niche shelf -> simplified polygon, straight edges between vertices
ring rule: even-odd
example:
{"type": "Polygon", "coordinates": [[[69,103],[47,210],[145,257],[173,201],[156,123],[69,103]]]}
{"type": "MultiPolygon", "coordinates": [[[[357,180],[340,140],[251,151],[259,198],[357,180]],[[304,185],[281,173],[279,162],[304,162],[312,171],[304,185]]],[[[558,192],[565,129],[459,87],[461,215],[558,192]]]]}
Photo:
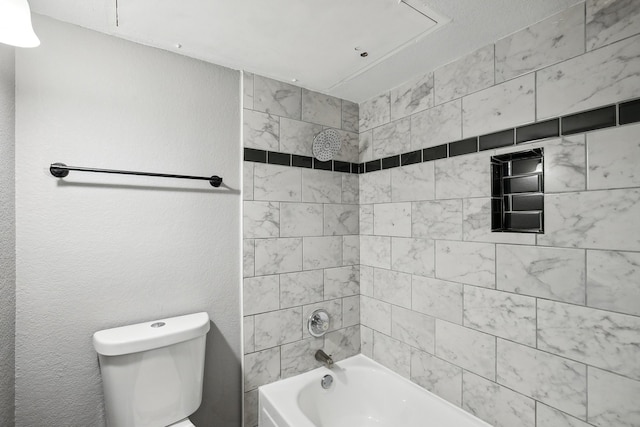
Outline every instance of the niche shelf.
{"type": "Polygon", "coordinates": [[[491,157],[492,187],[492,232],[498,232],[537,233],[544,234],[544,172],[543,149],[538,148],[519,152],[495,156],[491,157]]]}

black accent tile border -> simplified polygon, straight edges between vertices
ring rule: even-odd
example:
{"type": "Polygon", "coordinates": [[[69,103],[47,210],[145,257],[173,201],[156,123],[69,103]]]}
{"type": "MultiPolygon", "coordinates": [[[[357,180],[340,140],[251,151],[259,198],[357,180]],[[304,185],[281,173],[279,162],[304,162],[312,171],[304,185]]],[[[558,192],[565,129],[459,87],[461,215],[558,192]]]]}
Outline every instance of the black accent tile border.
{"type": "Polygon", "coordinates": [[[323,162],[315,158],[313,158],[313,169],[332,171],[333,169],[333,161],[329,161],[323,162]]]}
{"type": "Polygon", "coordinates": [[[291,166],[291,154],[282,153],[276,152],[267,152],[267,163],[270,164],[289,166],[291,166]]]}
{"type": "Polygon", "coordinates": [[[398,155],[394,155],[396,156],[392,156],[385,158],[383,158],[381,162],[382,164],[382,168],[383,170],[393,168],[400,166],[400,156],[398,155]]]}
{"type": "Polygon", "coordinates": [[[348,162],[346,162],[334,160],[334,165],[333,170],[337,172],[339,172],[350,173],[351,169],[351,164],[348,162]]]}
{"type": "Polygon", "coordinates": [[[503,147],[507,146],[514,145],[515,129],[507,129],[509,130],[501,131],[485,135],[479,137],[479,151],[481,151],[503,147]]]}
{"type": "Polygon", "coordinates": [[[631,123],[640,122],[640,99],[636,100],[627,102],[619,104],[619,124],[622,125],[631,123]]]}
{"type": "Polygon", "coordinates": [[[569,135],[626,124],[640,122],[640,98],[564,116],[549,119],[539,122],[507,129],[489,134],[465,139],[383,158],[360,163],[353,163],[338,161],[320,162],[315,158],[293,154],[281,153],[251,148],[244,148],[244,161],[274,164],[356,174],[360,174],[436,160],[493,149],[565,135],[569,135]]]}
{"type": "Polygon", "coordinates": [[[473,153],[478,151],[477,146],[477,142],[478,138],[474,137],[454,142],[448,144],[449,156],[450,157],[473,153]]]}
{"type": "Polygon", "coordinates": [[[562,134],[567,135],[614,126],[616,125],[616,106],[614,105],[597,109],[561,117],[562,134]]]}
{"type": "Polygon", "coordinates": [[[436,160],[446,158],[448,157],[448,145],[446,144],[437,146],[423,149],[423,160],[424,162],[436,160]]]}
{"type": "Polygon", "coordinates": [[[405,166],[413,164],[422,162],[422,150],[418,150],[412,152],[401,154],[400,165],[405,166]]]}
{"type": "Polygon", "coordinates": [[[560,134],[560,122],[559,118],[549,120],[519,127],[516,128],[516,143],[518,144],[531,141],[553,137],[558,137],[560,134]]]}
{"type": "Polygon", "coordinates": [[[292,154],[292,166],[297,167],[308,168],[312,168],[313,166],[313,158],[308,156],[304,156],[292,154]]]}
{"type": "Polygon", "coordinates": [[[255,149],[251,148],[244,148],[244,161],[256,162],[261,163],[267,163],[267,152],[264,150],[255,149]]]}

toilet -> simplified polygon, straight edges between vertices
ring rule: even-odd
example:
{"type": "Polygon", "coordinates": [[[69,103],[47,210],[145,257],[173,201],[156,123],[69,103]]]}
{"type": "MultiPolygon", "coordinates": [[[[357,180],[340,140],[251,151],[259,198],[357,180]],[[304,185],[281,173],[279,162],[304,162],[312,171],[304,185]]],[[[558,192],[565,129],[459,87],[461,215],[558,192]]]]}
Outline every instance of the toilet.
{"type": "Polygon", "coordinates": [[[206,335],[210,328],[208,314],[203,312],[98,331],[93,336],[93,345],[98,354],[104,392],[107,426],[112,427],[194,427],[188,418],[201,404],[202,396],[206,335]]]}

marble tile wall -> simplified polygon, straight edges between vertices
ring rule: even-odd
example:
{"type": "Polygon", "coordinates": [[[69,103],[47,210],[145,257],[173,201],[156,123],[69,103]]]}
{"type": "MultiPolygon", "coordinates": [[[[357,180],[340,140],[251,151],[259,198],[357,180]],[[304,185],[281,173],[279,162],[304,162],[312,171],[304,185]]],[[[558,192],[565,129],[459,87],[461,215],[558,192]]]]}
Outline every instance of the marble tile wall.
{"type": "MultiPolygon", "coordinates": [[[[257,387],[316,368],[319,364],[314,358],[315,351],[322,348],[337,361],[360,353],[359,224],[358,175],[345,173],[250,162],[244,162],[243,219],[243,272],[245,427],[257,426],[257,387]],[[322,338],[312,338],[307,331],[305,319],[317,308],[326,308],[333,319],[330,331],[322,338]]],[[[262,77],[244,74],[244,147],[309,156],[314,136],[326,127],[337,129],[343,136],[343,145],[337,159],[357,163],[358,151],[358,105],[353,103],[262,77]]]]}
{"type": "MultiPolygon", "coordinates": [[[[495,426],[562,427],[640,426],[640,373],[640,124],[632,124],[368,173],[360,175],[360,264],[361,352],[495,426]],[[490,233],[490,156],[537,147],[545,149],[545,234],[490,233]]],[[[640,97],[640,2],[625,0],[589,0],[360,105],[360,162],[389,156],[640,97]],[[409,117],[409,136],[404,130],[409,117]]]]}

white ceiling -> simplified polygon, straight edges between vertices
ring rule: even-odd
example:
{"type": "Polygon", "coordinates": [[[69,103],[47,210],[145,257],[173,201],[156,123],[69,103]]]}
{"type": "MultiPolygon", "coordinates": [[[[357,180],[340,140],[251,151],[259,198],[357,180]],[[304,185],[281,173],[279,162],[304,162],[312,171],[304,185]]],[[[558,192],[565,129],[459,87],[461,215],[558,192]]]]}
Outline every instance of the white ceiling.
{"type": "Polygon", "coordinates": [[[581,1],[578,0],[231,0],[29,0],[34,12],[105,33],[225,66],[291,82],[296,79],[294,84],[356,102],[361,102],[417,76],[434,69],[581,1]]]}

